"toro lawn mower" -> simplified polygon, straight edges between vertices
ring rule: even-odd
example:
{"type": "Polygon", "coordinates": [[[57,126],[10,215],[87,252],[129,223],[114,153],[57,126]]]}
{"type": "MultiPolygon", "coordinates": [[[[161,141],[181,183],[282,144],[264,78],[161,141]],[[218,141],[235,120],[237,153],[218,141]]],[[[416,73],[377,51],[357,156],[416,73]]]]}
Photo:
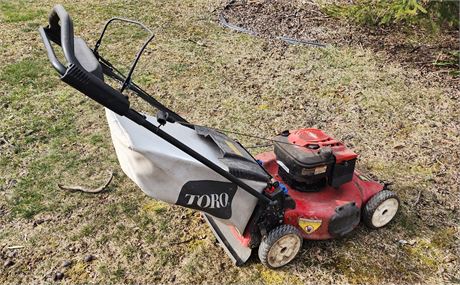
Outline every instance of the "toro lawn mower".
{"type": "Polygon", "coordinates": [[[372,181],[355,170],[357,155],[340,142],[330,137],[320,130],[309,128],[285,131],[274,138],[274,152],[261,153],[254,158],[241,144],[215,129],[191,124],[148,94],[131,80],[132,75],[140,56],[147,45],[153,38],[153,33],[139,22],[113,17],[106,24],[94,49],[89,49],[84,40],[74,36],[71,18],[62,6],[56,5],[50,14],[48,26],[39,29],[51,64],[61,76],[61,80],[105,107],[106,115],[117,156],[124,172],[148,195],[156,199],[194,209],[201,212],[224,249],[237,265],[243,265],[257,247],[261,262],[271,268],[278,268],[292,261],[302,247],[303,239],[321,240],[344,236],[351,231],[362,221],[371,228],[380,228],[389,223],[397,213],[399,205],[398,197],[378,182],[372,181]],[[126,77],[97,52],[107,28],[113,21],[121,21],[140,26],[151,34],[138,53],[126,77]],[[155,116],[147,116],[131,108],[128,98],[122,92],[128,89],[159,111],[155,116]],[[52,42],[61,47],[66,63],[61,63],[54,53],[52,42]],[[106,76],[122,84],[119,90],[115,89],[104,81],[106,76]]]}

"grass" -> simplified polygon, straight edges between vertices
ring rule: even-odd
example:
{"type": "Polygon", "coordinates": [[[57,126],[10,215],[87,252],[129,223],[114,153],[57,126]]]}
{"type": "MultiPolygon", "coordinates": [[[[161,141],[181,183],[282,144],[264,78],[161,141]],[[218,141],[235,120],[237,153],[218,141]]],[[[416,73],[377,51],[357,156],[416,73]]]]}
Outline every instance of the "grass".
{"type": "Polygon", "coordinates": [[[30,1],[20,1],[10,2],[2,1],[0,4],[0,19],[6,22],[10,23],[29,22],[41,17],[45,16],[47,12],[43,9],[38,9],[35,7],[31,6],[32,2],[30,1]]]}
{"type": "MultiPolygon", "coordinates": [[[[306,243],[298,259],[291,265],[275,272],[263,268],[255,257],[243,268],[234,267],[221,249],[198,213],[152,200],[146,196],[124,175],[117,162],[104,116],[103,109],[63,84],[48,63],[36,27],[47,24],[46,14],[54,3],[47,1],[23,2],[0,2],[1,12],[0,107],[0,157],[0,261],[12,259],[16,264],[0,271],[0,283],[28,282],[51,282],[56,272],[63,272],[67,283],[260,283],[269,284],[290,283],[442,283],[459,281],[458,241],[459,233],[458,201],[459,197],[458,182],[459,109],[458,92],[424,77],[418,70],[407,69],[359,47],[321,49],[295,46],[285,46],[223,29],[215,22],[219,1],[187,1],[128,2],[115,1],[63,3],[74,19],[76,32],[93,45],[105,19],[116,15],[141,20],[154,29],[156,38],[139,64],[135,77],[152,94],[192,122],[269,137],[284,129],[308,126],[319,127],[348,143],[360,156],[359,166],[370,170],[383,180],[393,182],[393,188],[403,199],[402,211],[392,225],[379,231],[370,231],[360,227],[351,235],[339,240],[306,243]],[[96,195],[66,192],[57,188],[56,183],[99,186],[109,169],[115,171],[115,177],[107,192],[96,195]],[[414,246],[400,245],[397,240],[417,240],[414,246]],[[83,261],[89,253],[98,258],[89,263],[83,261]],[[72,266],[65,268],[61,266],[63,260],[73,260],[72,266]],[[13,245],[25,246],[14,251],[6,248],[13,245]]],[[[121,63],[127,63],[142,35],[136,32],[129,44],[108,40],[102,54],[121,63]]],[[[237,137],[245,145],[261,143],[250,138],[237,137]]]]}

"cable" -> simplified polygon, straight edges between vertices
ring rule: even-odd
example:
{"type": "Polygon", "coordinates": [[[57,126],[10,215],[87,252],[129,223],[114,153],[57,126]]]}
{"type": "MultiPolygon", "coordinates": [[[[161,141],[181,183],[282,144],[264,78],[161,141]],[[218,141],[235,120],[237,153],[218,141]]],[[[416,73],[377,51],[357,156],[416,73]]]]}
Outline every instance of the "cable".
{"type": "Polygon", "coordinates": [[[246,149],[261,148],[273,146],[273,144],[268,144],[264,145],[257,145],[249,146],[245,146],[246,149]]]}
{"type": "MultiPolygon", "coordinates": [[[[232,30],[238,31],[239,32],[248,34],[254,36],[261,36],[260,34],[254,31],[236,25],[228,22],[224,15],[224,12],[230,8],[230,6],[234,4],[235,0],[230,0],[224,7],[222,11],[220,12],[219,17],[219,21],[221,25],[232,30]]],[[[289,44],[293,44],[310,45],[317,47],[326,47],[326,44],[321,43],[316,41],[301,40],[293,38],[282,36],[275,36],[274,38],[285,42],[289,44]]]]}
{"type": "MultiPolygon", "coordinates": [[[[201,125],[189,123],[182,122],[178,122],[178,123],[186,126],[195,127],[199,127],[211,129],[222,133],[229,133],[238,135],[248,137],[254,138],[262,140],[274,142],[283,144],[294,145],[293,143],[281,141],[275,139],[267,138],[259,136],[243,133],[231,130],[221,129],[218,128],[201,125]]],[[[248,147],[244,147],[247,148],[251,148],[264,147],[274,145],[272,144],[268,144],[266,145],[259,145],[248,147]]]]}

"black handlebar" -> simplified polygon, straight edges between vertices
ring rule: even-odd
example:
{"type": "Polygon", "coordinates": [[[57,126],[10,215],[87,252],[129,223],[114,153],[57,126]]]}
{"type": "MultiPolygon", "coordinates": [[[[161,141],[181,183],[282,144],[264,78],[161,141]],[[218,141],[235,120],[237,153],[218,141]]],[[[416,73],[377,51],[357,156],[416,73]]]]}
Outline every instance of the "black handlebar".
{"type": "Polygon", "coordinates": [[[56,57],[51,45],[50,40],[60,45],[62,48],[65,58],[69,64],[73,64],[80,65],[75,56],[74,47],[74,41],[73,24],[71,18],[62,5],[56,5],[51,12],[49,16],[49,26],[46,28],[40,28],[39,31],[47,50],[48,56],[53,66],[62,76],[65,72],[65,67],[56,57]]]}
{"type": "Polygon", "coordinates": [[[59,74],[64,75],[66,71],[66,67],[58,60],[51,45],[51,43],[49,39],[49,35],[47,33],[44,28],[40,27],[39,30],[40,35],[43,41],[45,48],[47,52],[47,55],[52,65],[59,73],[59,74]]]}
{"type": "Polygon", "coordinates": [[[63,50],[64,55],[68,62],[74,64],[78,62],[75,56],[74,49],[74,39],[73,24],[71,18],[62,5],[56,5],[52,11],[49,17],[49,28],[51,32],[56,33],[60,32],[61,46],[63,50]]]}
{"type": "Polygon", "coordinates": [[[52,65],[61,75],[61,79],[68,84],[102,105],[112,110],[120,115],[126,115],[129,111],[129,100],[120,91],[116,90],[99,78],[93,74],[84,69],[78,60],[75,55],[73,25],[72,20],[62,5],[56,5],[53,9],[49,17],[49,24],[47,28],[40,27],[39,31],[44,43],[48,57],[52,65]],[[61,46],[65,58],[68,66],[64,66],[57,58],[51,45],[51,41],[61,46]]]}

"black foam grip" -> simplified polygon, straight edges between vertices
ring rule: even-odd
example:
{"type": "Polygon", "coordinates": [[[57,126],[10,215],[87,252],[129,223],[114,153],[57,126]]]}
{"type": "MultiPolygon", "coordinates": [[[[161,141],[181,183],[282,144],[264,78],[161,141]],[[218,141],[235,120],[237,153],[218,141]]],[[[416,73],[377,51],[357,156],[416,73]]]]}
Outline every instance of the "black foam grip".
{"type": "Polygon", "coordinates": [[[122,116],[126,115],[129,111],[129,103],[128,98],[121,93],[105,83],[100,79],[76,65],[71,64],[68,68],[66,72],[61,78],[61,80],[83,93],[92,99],[122,116]]]}

